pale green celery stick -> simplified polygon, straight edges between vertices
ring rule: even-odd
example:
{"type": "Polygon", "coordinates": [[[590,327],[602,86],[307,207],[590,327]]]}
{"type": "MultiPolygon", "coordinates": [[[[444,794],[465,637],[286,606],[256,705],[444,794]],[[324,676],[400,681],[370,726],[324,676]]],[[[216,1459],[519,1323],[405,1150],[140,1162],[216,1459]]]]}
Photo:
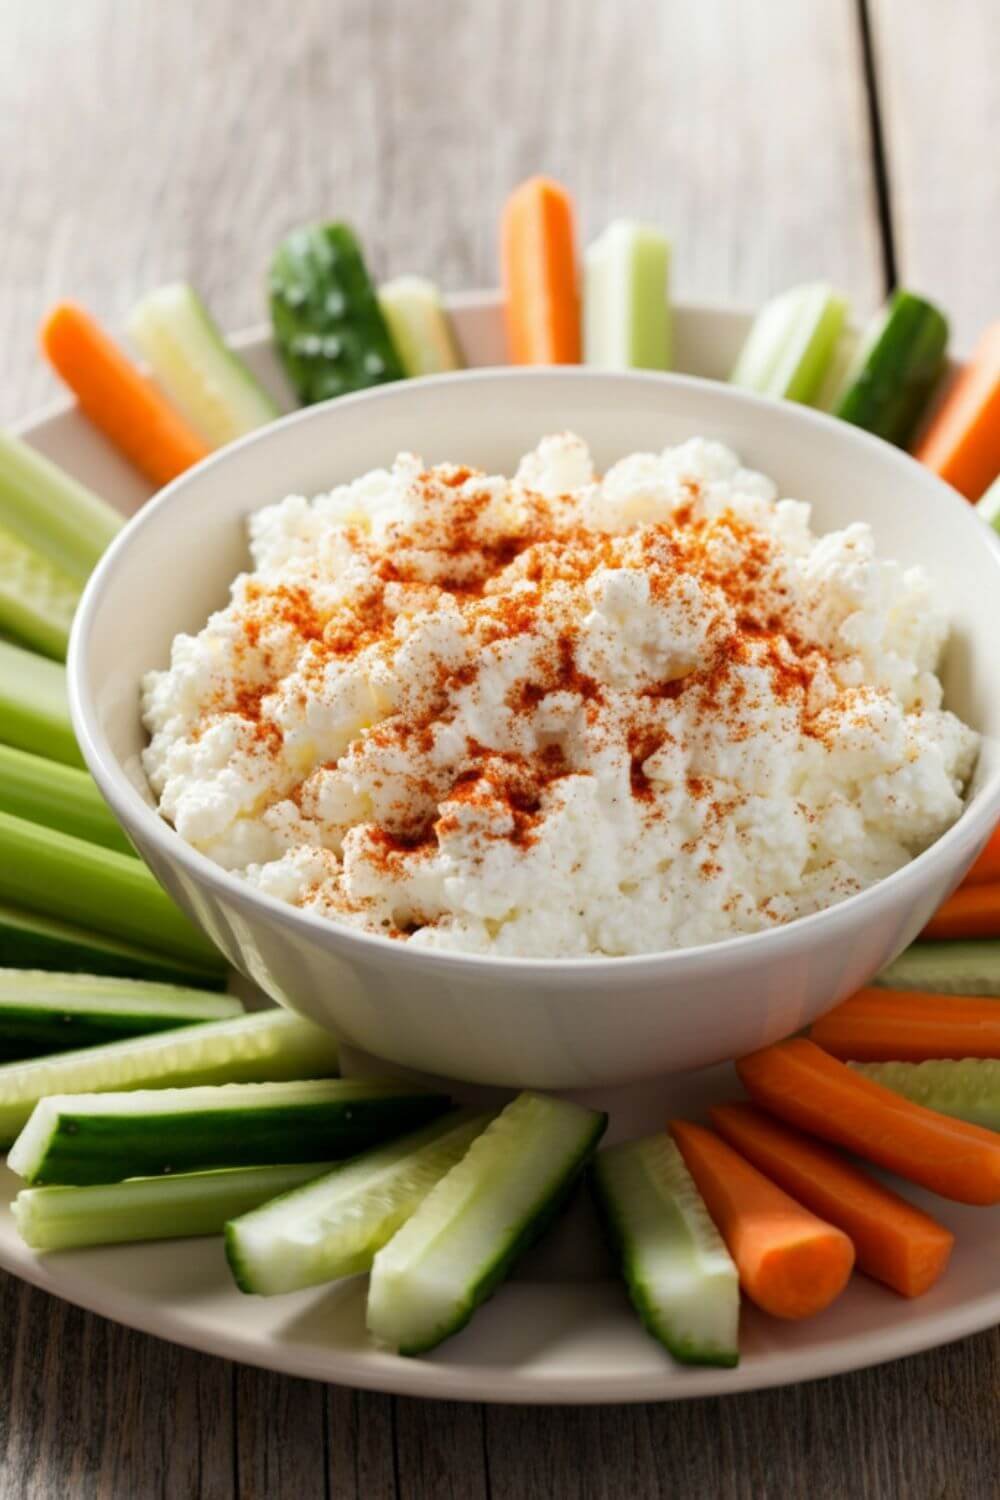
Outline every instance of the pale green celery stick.
{"type": "Polygon", "coordinates": [[[438,288],[429,280],[413,275],[398,277],[378,289],[378,302],[406,376],[411,377],[447,372],[461,368],[462,363],[449,317],[443,306],[438,288]]]}
{"type": "Polygon", "coordinates": [[[130,855],[135,852],[88,773],[77,768],[58,764],[27,752],[0,744],[0,811],[50,827],[64,833],[130,855]]]}
{"type": "Polygon", "coordinates": [[[85,581],[99,558],[124,523],[123,515],[18,438],[0,433],[0,522],[78,583],[85,581]]]}
{"type": "Polygon", "coordinates": [[[70,628],[80,593],[77,582],[57,567],[46,557],[9,530],[0,526],[0,627],[31,648],[57,660],[65,660],[70,628]]]}
{"type": "Polygon", "coordinates": [[[827,370],[834,356],[848,313],[848,302],[832,287],[822,282],[794,288],[769,302],[758,315],[730,376],[732,383],[767,396],[810,404],[818,397],[827,370]]]}
{"type": "Polygon", "coordinates": [[[1000,475],[976,503],[977,511],[984,521],[1000,534],[1000,475]]]}
{"type": "Polygon", "coordinates": [[[655,228],[627,220],[614,220],[586,252],[584,284],[584,362],[612,369],[637,368],[668,369],[671,361],[671,338],[668,288],[670,241],[655,228]]]}
{"type": "Polygon", "coordinates": [[[845,329],[840,335],[830,363],[812,404],[818,409],[829,412],[837,405],[847,385],[851,371],[857,360],[861,346],[861,337],[854,329],[845,329]]]}
{"type": "Polygon", "coordinates": [[[83,761],[72,727],[69,711],[64,667],[0,639],[0,741],[52,760],[82,767],[83,761]]]}
{"type": "Polygon", "coordinates": [[[221,1232],[228,1218],[244,1214],[324,1173],[333,1163],[310,1162],[305,1164],[228,1168],[155,1177],[131,1178],[119,1183],[91,1186],[56,1186],[22,1189],[11,1205],[18,1232],[29,1248],[44,1252],[104,1244],[208,1235],[221,1232]]]}
{"type": "Polygon", "coordinates": [[[195,960],[216,958],[217,952],[208,939],[182,914],[141,861],[0,812],[0,899],[64,920],[79,923],[178,957],[195,960]]]}
{"type": "Polygon", "coordinates": [[[223,335],[202,300],[188,284],[176,282],[151,292],[133,309],[127,324],[130,336],[152,368],[154,376],[183,415],[213,447],[219,447],[277,418],[279,409],[242,360],[227,345],[223,335]]]}

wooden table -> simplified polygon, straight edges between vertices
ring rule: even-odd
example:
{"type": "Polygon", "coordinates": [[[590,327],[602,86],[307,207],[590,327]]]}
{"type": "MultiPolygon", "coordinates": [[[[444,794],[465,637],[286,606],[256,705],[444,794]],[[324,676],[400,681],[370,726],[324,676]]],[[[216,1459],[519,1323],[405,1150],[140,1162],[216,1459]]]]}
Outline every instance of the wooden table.
{"type": "MultiPolygon", "coordinates": [[[[994,0],[561,0],[160,0],[4,0],[0,28],[0,420],[11,420],[57,393],[34,350],[38,318],[53,297],[73,295],[115,326],[139,292],[178,275],[195,280],[230,329],[262,317],[261,271],[277,238],[297,221],[327,214],[354,220],[380,271],[424,270],[450,289],[495,283],[495,221],[504,191],[536,169],[559,175],[575,190],[588,237],[615,212],[649,216],[674,234],[677,295],[752,303],[798,279],[826,277],[847,289],[865,314],[897,277],[942,300],[961,345],[1000,312],[999,14],[994,0]]],[[[983,1500],[1000,1495],[1000,1336],[997,1331],[881,1369],[779,1392],[669,1406],[549,1411],[424,1403],[293,1381],[174,1348],[84,1313],[2,1277],[0,1343],[6,1388],[0,1418],[0,1500],[223,1496],[427,1500],[643,1500],[651,1496],[983,1500]]]]}

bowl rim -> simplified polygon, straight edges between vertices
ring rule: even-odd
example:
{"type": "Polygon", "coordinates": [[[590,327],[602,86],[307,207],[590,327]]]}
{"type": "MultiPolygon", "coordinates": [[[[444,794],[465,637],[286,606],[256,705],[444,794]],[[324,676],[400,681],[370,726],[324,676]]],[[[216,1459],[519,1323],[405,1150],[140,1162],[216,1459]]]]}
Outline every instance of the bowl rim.
{"type": "MultiPolygon", "coordinates": [[[[1000,818],[1000,759],[954,823],[926,849],[901,868],[846,899],[781,925],[694,946],[621,956],[532,957],[426,949],[308,912],[253,888],[190,845],[144,799],[115,754],[101,724],[85,667],[90,637],[106,582],[126,565],[136,538],[191,484],[209,470],[229,464],[241,450],[267,442],[285,428],[323,419],[331,407],[349,411],[358,405],[405,400],[414,387],[448,389],[457,384],[562,379],[577,382],[600,381],[710,392],[714,399],[782,413],[782,419],[836,431],[839,441],[870,452],[879,451],[902,475],[937,490],[940,504],[973,518],[971,504],[904,450],[815,408],[759,395],[717,380],[670,371],[614,370],[583,366],[498,366],[477,367],[378,386],[292,411],[216,451],[158,491],[122,528],[91,573],[74,618],[67,657],[67,683],[72,722],[86,763],[107,801],[129,832],[134,824],[167,865],[178,865],[195,886],[208,886],[217,897],[261,913],[287,930],[313,936],[323,945],[354,949],[359,960],[408,963],[460,977],[462,973],[494,976],[503,971],[606,980],[614,974],[681,973],[687,969],[736,964],[767,946],[807,947],[828,925],[848,923],[863,903],[892,906],[910,890],[915,900],[924,881],[944,872],[955,843],[984,841],[1000,818]]],[[[983,539],[1000,571],[1000,536],[981,522],[983,539]]],[[[254,329],[239,341],[244,347],[252,340],[254,329]]],[[[480,295],[467,294],[470,305],[480,295]]]]}

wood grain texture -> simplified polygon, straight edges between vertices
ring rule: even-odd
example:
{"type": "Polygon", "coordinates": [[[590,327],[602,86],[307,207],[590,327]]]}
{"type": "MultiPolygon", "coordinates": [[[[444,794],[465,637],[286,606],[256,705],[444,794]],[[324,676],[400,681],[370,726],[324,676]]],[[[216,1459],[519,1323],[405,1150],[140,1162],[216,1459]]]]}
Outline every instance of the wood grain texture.
{"type": "Polygon", "coordinates": [[[1000,6],[989,0],[870,0],[875,59],[880,92],[900,281],[939,300],[951,319],[956,348],[969,349],[987,322],[1000,318],[1000,167],[1000,6]]]}
{"type": "Polygon", "coordinates": [[[615,212],[649,216],[676,236],[675,285],[680,296],[752,302],[793,280],[828,275],[868,306],[881,292],[868,133],[853,0],[804,7],[796,0],[657,0],[592,0],[580,5],[537,0],[298,0],[292,25],[285,0],[177,0],[169,5],[135,5],[132,0],[4,0],[0,22],[0,223],[0,420],[10,420],[57,391],[35,353],[35,332],[44,307],[58,296],[75,296],[116,328],[139,293],[168,278],[193,278],[228,329],[263,317],[262,272],[279,236],[298,220],[338,214],[355,221],[379,270],[430,272],[448,289],[490,284],[496,280],[496,219],[504,194],[521,176],[544,169],[565,179],[578,195],[584,235],[595,233],[615,212]]]}
{"type": "MultiPolygon", "coordinates": [[[[0,28],[0,420],[10,420],[57,392],[33,348],[38,317],[55,296],[73,295],[117,327],[137,294],[170,277],[191,277],[229,329],[262,317],[261,271],[278,236],[299,219],[337,214],[356,222],[380,271],[422,270],[450,289],[495,281],[495,217],[505,191],[521,176],[540,169],[562,176],[578,195],[587,236],[615,212],[647,216],[667,224],[676,238],[674,283],[679,296],[754,301],[796,279],[825,275],[843,284],[864,310],[884,291],[855,0],[656,0],[297,0],[173,0],[169,6],[117,0],[3,0],[0,28]]],[[[333,1500],[640,1500],[678,1495],[733,1500],[995,1500],[1000,1462],[1000,1334],[995,1332],[882,1369],[786,1391],[663,1407],[539,1410],[426,1403],[309,1384],[203,1357],[109,1324],[0,1275],[0,1500],[207,1500],[238,1495],[333,1500]]],[[[993,5],[879,0],[875,31],[903,268],[971,326],[995,312],[1000,204],[992,154],[998,131],[996,86],[988,66],[993,5]],[[984,152],[978,171],[954,172],[956,119],[966,162],[984,152]]]]}

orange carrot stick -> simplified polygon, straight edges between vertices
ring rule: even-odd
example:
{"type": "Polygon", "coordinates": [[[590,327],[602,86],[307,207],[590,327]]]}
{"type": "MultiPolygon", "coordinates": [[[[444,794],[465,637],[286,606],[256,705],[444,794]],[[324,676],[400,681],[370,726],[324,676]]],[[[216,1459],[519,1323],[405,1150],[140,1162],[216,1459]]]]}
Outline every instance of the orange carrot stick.
{"type": "Polygon", "coordinates": [[[87,313],[72,303],[59,303],[50,313],[41,327],[42,346],[53,367],[77,397],[78,403],[91,422],[153,483],[161,487],[207,454],[208,448],[87,313]]]}
{"type": "Polygon", "coordinates": [[[954,1245],[954,1237],[947,1229],[830,1148],[777,1121],[752,1104],[734,1103],[710,1109],[712,1123],[725,1140],[775,1183],[823,1219],[844,1231],[853,1242],[858,1267],[904,1296],[911,1297],[925,1293],[942,1274],[954,1245]]]}
{"type": "Polygon", "coordinates": [[[504,209],[501,230],[501,256],[507,335],[512,364],[546,364],[579,363],[581,358],[580,308],[571,198],[559,184],[543,177],[534,177],[521,184],[509,197],[504,209]]]}
{"type": "Polygon", "coordinates": [[[810,1030],[810,1039],[836,1058],[854,1061],[921,1061],[933,1059],[1000,1058],[1000,999],[871,988],[861,990],[814,1023],[810,1030]]]}
{"type": "Polygon", "coordinates": [[[996,882],[1000,884],[1000,828],[997,828],[991,836],[980,855],[967,873],[962,884],[966,886],[996,882]]]}
{"type": "Polygon", "coordinates": [[[985,331],[972,358],[958,377],[914,449],[915,456],[971,500],[977,500],[1000,471],[1000,322],[996,322],[985,331]]]}
{"type": "Polygon", "coordinates": [[[738,1268],[741,1288],[759,1306],[776,1317],[800,1319],[821,1312],[840,1294],[849,1279],[854,1262],[854,1248],[845,1233],[820,1219],[790,1197],[710,1130],[678,1119],[670,1123],[670,1129],[704,1201],[738,1268]]]}
{"type": "Polygon", "coordinates": [[[916,1104],[852,1070],[807,1039],[791,1039],[749,1055],[736,1063],[738,1075],[753,1100],[780,1118],[823,1139],[836,1143],[945,1197],[970,1204],[1000,1203],[1000,1134],[944,1116],[916,1104]]]}
{"type": "Polygon", "coordinates": [[[992,884],[963,885],[942,904],[921,933],[921,939],[939,940],[1000,937],[1000,883],[992,884]]]}

